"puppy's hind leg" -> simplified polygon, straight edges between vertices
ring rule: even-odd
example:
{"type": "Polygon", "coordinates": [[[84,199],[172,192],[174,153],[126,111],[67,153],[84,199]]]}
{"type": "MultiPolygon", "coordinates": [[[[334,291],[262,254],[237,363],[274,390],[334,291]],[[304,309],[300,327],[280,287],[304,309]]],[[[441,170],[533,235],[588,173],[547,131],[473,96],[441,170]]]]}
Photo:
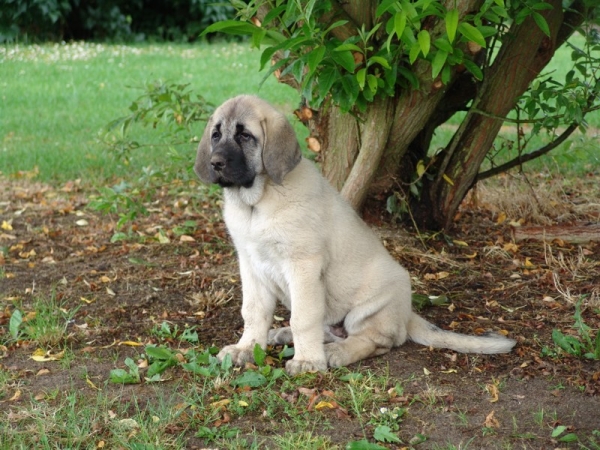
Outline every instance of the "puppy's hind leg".
{"type": "Polygon", "coordinates": [[[345,339],[330,343],[325,346],[325,351],[329,366],[334,367],[345,366],[366,358],[382,355],[388,352],[394,346],[406,340],[406,329],[402,321],[398,321],[399,313],[398,303],[384,296],[377,301],[366,302],[362,307],[357,308],[349,313],[345,320],[345,327],[349,337],[345,339]],[[382,309],[377,310],[377,305],[383,305],[382,309]]]}

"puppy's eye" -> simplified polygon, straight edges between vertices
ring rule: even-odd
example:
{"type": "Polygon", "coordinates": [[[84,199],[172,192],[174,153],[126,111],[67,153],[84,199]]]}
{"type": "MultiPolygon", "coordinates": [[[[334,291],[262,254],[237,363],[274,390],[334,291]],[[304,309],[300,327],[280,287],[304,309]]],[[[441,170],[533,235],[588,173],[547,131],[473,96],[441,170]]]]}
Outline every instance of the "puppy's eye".
{"type": "Polygon", "coordinates": [[[240,138],[245,141],[252,139],[252,135],[246,132],[243,132],[239,134],[240,138]]]}
{"type": "Polygon", "coordinates": [[[216,140],[220,139],[221,135],[222,134],[218,131],[214,131],[211,136],[212,140],[216,140]]]}

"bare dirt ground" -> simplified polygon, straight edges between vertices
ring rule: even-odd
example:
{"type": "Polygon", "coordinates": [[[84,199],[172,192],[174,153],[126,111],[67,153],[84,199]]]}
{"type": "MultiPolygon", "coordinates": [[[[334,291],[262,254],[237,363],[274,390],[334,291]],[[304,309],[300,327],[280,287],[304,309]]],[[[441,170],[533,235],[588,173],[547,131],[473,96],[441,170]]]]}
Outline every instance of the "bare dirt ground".
{"type": "MultiPolygon", "coordinates": [[[[551,336],[554,329],[577,337],[573,324],[574,302],[582,298],[583,320],[596,333],[600,325],[600,242],[575,245],[564,242],[513,241],[511,221],[526,224],[599,222],[598,174],[592,174],[567,188],[559,181],[537,180],[536,194],[522,198],[510,189],[511,179],[505,179],[504,201],[495,201],[492,191],[481,191],[465,205],[451,235],[420,236],[386,224],[379,215],[367,215],[372,226],[376,227],[390,252],[412,273],[416,293],[448,297],[447,304],[423,308],[422,315],[442,327],[465,333],[480,333],[491,328],[518,340],[515,351],[508,355],[474,356],[406,344],[390,353],[349,369],[360,372],[388,373],[391,380],[400,380],[404,387],[403,395],[389,395],[378,407],[407,407],[398,434],[405,444],[384,444],[390,448],[408,448],[410,440],[419,433],[428,439],[416,448],[598,448],[600,425],[600,362],[560,353],[550,356],[543,348],[557,352],[551,336]],[[578,439],[565,443],[551,433],[559,424],[578,439]]],[[[88,195],[74,182],[55,188],[28,180],[0,179],[0,344],[0,367],[13,380],[0,395],[0,421],[10,420],[12,413],[48,389],[71,390],[97,395],[86,380],[122,395],[143,398],[147,405],[169,395],[183,383],[194,383],[190,375],[176,367],[170,374],[172,381],[154,385],[143,383],[124,387],[106,383],[111,369],[123,366],[124,357],[139,355],[139,348],[121,344],[125,342],[149,343],[156,339],[152,331],[164,321],[180,327],[197,326],[201,344],[220,346],[237,341],[243,325],[240,313],[241,292],[234,253],[214,204],[187,193],[170,196],[164,188],[149,205],[152,214],[135,222],[136,241],[110,243],[116,219],[87,210],[88,195]],[[16,304],[26,315],[36,298],[54,296],[64,309],[74,311],[68,343],[75,360],[69,365],[30,359],[38,344],[8,339],[8,323],[16,304]],[[195,227],[186,226],[186,221],[196,221],[195,227]]],[[[314,431],[342,448],[350,441],[363,438],[365,428],[347,405],[344,411],[320,410],[329,425],[314,431]]],[[[276,419],[257,413],[228,419],[245,434],[270,438],[278,434],[285,415],[276,419]]],[[[186,448],[203,448],[208,444],[187,429],[186,448]]],[[[330,373],[313,379],[311,388],[326,390],[332,383],[330,373]]],[[[284,310],[278,312],[285,320],[288,316],[284,310]]],[[[176,426],[170,432],[182,433],[176,426]]]]}

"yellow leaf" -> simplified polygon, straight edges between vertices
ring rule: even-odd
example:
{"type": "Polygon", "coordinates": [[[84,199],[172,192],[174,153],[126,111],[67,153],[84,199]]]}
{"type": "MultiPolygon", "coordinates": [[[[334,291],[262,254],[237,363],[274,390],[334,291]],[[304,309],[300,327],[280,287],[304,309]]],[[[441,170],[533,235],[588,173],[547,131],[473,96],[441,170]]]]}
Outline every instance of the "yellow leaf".
{"type": "Polygon", "coordinates": [[[106,444],[105,445],[105,441],[102,440],[97,443],[96,448],[100,449],[104,448],[106,444]]]}
{"type": "Polygon", "coordinates": [[[516,253],[518,252],[519,248],[516,244],[512,243],[505,243],[503,247],[504,251],[516,253]]]}
{"type": "Polygon", "coordinates": [[[23,392],[19,389],[17,389],[13,396],[7,401],[15,401],[19,399],[22,393],[23,392]]]}
{"type": "Polygon", "coordinates": [[[450,273],[444,271],[437,273],[437,279],[443,279],[448,277],[449,275],[450,277],[450,273]]]}
{"type": "Polygon", "coordinates": [[[102,390],[96,386],[89,378],[89,377],[86,376],[86,382],[92,389],[100,391],[102,390]]]}
{"type": "Polygon", "coordinates": [[[466,242],[461,240],[453,240],[453,243],[460,246],[467,247],[470,245],[466,242]]]}
{"type": "Polygon", "coordinates": [[[3,221],[1,226],[0,228],[1,228],[6,231],[10,231],[13,230],[11,223],[7,221],[3,221]]]}
{"type": "Polygon", "coordinates": [[[506,213],[502,212],[500,212],[496,221],[497,224],[502,224],[507,218],[507,217],[506,213]]]}
{"type": "Polygon", "coordinates": [[[419,160],[417,164],[416,170],[417,172],[418,177],[421,178],[425,172],[425,166],[423,160],[419,160]]]}
{"type": "Polygon", "coordinates": [[[84,297],[80,297],[80,300],[85,303],[90,304],[94,302],[94,300],[90,300],[84,297]]]}
{"type": "Polygon", "coordinates": [[[109,283],[111,281],[109,277],[105,275],[103,275],[100,279],[101,282],[105,283],[109,283]]]}
{"type": "Polygon", "coordinates": [[[315,407],[316,410],[319,411],[327,408],[328,409],[333,409],[335,408],[333,404],[329,402],[325,401],[320,401],[315,407]]]}
{"type": "Polygon", "coordinates": [[[141,342],[129,341],[122,341],[118,343],[118,345],[135,346],[142,346],[145,344],[139,343],[141,342]]]}
{"type": "Polygon", "coordinates": [[[487,428],[499,428],[500,424],[499,422],[494,416],[495,411],[493,411],[487,415],[485,420],[484,425],[487,428]]]}
{"type": "Polygon", "coordinates": [[[443,373],[448,374],[453,373],[457,373],[457,369],[449,369],[445,371],[440,371],[443,373]]]}
{"type": "Polygon", "coordinates": [[[238,400],[238,405],[242,407],[248,407],[249,405],[248,403],[242,400],[240,400],[239,402],[238,400]]]}
{"type": "Polygon", "coordinates": [[[531,261],[529,257],[527,257],[525,258],[524,267],[528,268],[532,268],[536,266],[531,262],[531,261]]]}
{"type": "Polygon", "coordinates": [[[449,185],[454,186],[454,182],[453,181],[450,177],[445,174],[443,174],[443,178],[449,185]]]}
{"type": "Polygon", "coordinates": [[[38,349],[32,354],[31,359],[37,362],[41,362],[56,361],[61,360],[64,356],[64,350],[60,352],[53,354],[49,351],[45,353],[43,349],[38,349]]]}
{"type": "Polygon", "coordinates": [[[423,371],[426,376],[430,375],[431,372],[426,368],[423,368],[423,371]]]}
{"type": "Polygon", "coordinates": [[[490,395],[491,397],[488,402],[494,403],[498,401],[499,399],[499,392],[498,388],[496,384],[486,384],[486,389],[490,395]]]}
{"type": "Polygon", "coordinates": [[[478,252],[474,252],[474,253],[469,255],[465,255],[466,258],[473,259],[478,256],[478,252]]]}
{"type": "Polygon", "coordinates": [[[227,406],[231,401],[230,399],[224,399],[211,403],[211,406],[214,408],[219,408],[227,406]]]}

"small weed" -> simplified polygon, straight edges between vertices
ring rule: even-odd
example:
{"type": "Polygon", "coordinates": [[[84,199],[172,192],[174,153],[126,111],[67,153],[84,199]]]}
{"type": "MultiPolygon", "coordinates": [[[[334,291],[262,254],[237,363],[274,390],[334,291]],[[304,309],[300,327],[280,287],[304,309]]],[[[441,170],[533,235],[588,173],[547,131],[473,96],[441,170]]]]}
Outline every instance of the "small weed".
{"type": "Polygon", "coordinates": [[[195,435],[200,438],[204,439],[208,442],[214,442],[220,440],[225,440],[236,439],[240,432],[239,428],[231,427],[223,425],[219,427],[213,427],[201,426],[198,430],[195,435]]]}
{"type": "Polygon", "coordinates": [[[18,309],[14,310],[9,321],[9,339],[13,341],[22,340],[27,340],[32,341],[41,347],[54,347],[65,342],[68,337],[67,326],[77,312],[77,308],[68,311],[63,305],[58,303],[54,294],[49,298],[37,298],[33,306],[33,310],[25,315],[18,309]]]}
{"type": "Polygon", "coordinates": [[[600,360],[600,330],[596,331],[595,336],[591,327],[586,324],[582,316],[581,305],[581,299],[575,304],[574,323],[573,328],[577,335],[563,334],[559,329],[554,329],[552,333],[552,338],[557,350],[546,348],[545,346],[542,350],[542,356],[557,356],[562,351],[570,355],[580,358],[600,360]]]}
{"type": "Polygon", "coordinates": [[[558,440],[560,442],[567,443],[576,442],[580,440],[575,433],[564,433],[567,431],[567,427],[563,425],[559,425],[554,428],[551,434],[551,437],[558,440]]]}

